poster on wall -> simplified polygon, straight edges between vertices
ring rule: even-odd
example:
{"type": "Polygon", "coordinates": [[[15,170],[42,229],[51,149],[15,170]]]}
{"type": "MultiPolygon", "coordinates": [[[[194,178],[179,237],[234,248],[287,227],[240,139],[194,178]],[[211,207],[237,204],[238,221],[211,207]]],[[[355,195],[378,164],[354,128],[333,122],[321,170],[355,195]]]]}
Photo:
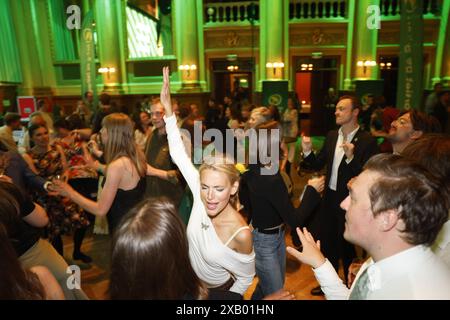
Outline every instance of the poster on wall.
{"type": "Polygon", "coordinates": [[[422,96],[423,62],[424,58],[423,53],[423,16],[422,12],[423,8],[423,0],[402,0],[400,4],[401,11],[400,30],[400,43],[399,64],[397,98],[396,106],[401,110],[420,109],[422,104],[422,96]]]}
{"type": "Polygon", "coordinates": [[[21,120],[28,121],[29,119],[29,115],[34,112],[36,111],[36,98],[33,96],[19,96],[18,95],[17,100],[18,111],[21,117],[21,120]]]}
{"type": "Polygon", "coordinates": [[[263,105],[266,106],[272,105],[276,105],[281,115],[287,107],[288,93],[288,81],[263,81],[262,85],[263,101],[263,105]]]}
{"type": "Polygon", "coordinates": [[[81,83],[81,87],[82,91],[81,94],[84,98],[86,92],[92,92],[93,98],[93,102],[85,101],[91,109],[91,111],[95,111],[95,107],[97,104],[96,79],[97,75],[97,71],[95,59],[95,47],[93,23],[93,12],[89,11],[85,17],[83,21],[82,31],[80,37],[80,61],[81,83]]]}

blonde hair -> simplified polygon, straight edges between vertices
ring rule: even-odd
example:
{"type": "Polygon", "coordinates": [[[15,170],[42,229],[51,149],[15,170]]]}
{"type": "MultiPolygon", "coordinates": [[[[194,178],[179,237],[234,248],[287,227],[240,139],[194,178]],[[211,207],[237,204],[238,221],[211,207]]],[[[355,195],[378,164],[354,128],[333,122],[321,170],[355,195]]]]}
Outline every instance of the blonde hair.
{"type": "MultiPolygon", "coordinates": [[[[240,178],[240,174],[236,167],[236,166],[233,160],[226,156],[221,154],[217,154],[210,157],[205,158],[202,164],[199,169],[200,176],[203,171],[208,169],[215,171],[224,173],[228,178],[232,186],[235,182],[239,182],[240,178]]],[[[230,200],[229,201],[232,206],[235,210],[238,210],[238,192],[234,193],[236,194],[230,196],[230,200]]]]}
{"type": "Polygon", "coordinates": [[[109,164],[115,160],[123,156],[128,157],[136,168],[140,177],[147,175],[146,174],[147,166],[144,154],[137,146],[134,139],[134,128],[133,123],[127,115],[120,113],[112,113],[105,117],[102,122],[102,126],[107,130],[108,138],[105,144],[105,159],[107,164],[109,164]]]}
{"type": "Polygon", "coordinates": [[[265,107],[258,107],[254,109],[253,109],[251,113],[250,117],[258,118],[253,126],[254,127],[255,127],[270,120],[270,112],[269,108],[265,107]]]}

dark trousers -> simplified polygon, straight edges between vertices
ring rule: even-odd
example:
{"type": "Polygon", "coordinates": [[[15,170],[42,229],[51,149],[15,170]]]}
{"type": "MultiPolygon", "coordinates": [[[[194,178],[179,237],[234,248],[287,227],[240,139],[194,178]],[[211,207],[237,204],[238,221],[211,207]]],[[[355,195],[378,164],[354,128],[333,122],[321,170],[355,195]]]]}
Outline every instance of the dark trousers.
{"type": "Polygon", "coordinates": [[[332,264],[337,272],[339,268],[339,260],[342,258],[344,270],[345,282],[347,283],[348,268],[356,256],[356,252],[354,247],[352,244],[345,240],[343,236],[345,228],[345,211],[340,208],[340,204],[344,199],[338,196],[337,192],[327,188],[322,201],[322,207],[319,214],[319,221],[320,225],[319,232],[319,238],[321,241],[321,248],[323,253],[332,264]]]}
{"type": "MultiPolygon", "coordinates": [[[[80,178],[74,179],[69,180],[69,183],[72,187],[75,190],[85,197],[93,201],[96,201],[98,188],[98,179],[90,178],[80,178]]],[[[74,231],[74,255],[81,253],[81,246],[85,236],[87,228],[79,228],[74,231]]],[[[85,211],[86,214],[92,226],[95,222],[95,216],[89,212],[85,211]]],[[[59,252],[58,247],[57,250],[59,252]]],[[[62,247],[61,250],[62,253],[62,247]]]]}

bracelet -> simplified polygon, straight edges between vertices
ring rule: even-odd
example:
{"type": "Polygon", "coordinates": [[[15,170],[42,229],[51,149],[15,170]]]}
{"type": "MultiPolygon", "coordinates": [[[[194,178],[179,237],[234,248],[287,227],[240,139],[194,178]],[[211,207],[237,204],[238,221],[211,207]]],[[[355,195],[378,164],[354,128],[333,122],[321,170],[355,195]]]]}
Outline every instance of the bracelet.
{"type": "Polygon", "coordinates": [[[46,181],[43,186],[44,190],[48,192],[49,192],[48,187],[51,183],[50,181],[46,181]]]}

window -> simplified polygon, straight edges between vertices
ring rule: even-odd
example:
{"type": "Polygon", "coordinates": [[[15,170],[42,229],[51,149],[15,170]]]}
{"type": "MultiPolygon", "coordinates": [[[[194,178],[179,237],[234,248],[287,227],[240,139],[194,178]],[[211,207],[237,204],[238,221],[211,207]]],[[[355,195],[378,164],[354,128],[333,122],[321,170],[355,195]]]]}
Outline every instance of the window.
{"type": "Polygon", "coordinates": [[[127,39],[128,49],[128,58],[133,59],[157,57],[173,54],[172,45],[171,14],[171,4],[170,0],[128,0],[126,8],[127,39]]]}

